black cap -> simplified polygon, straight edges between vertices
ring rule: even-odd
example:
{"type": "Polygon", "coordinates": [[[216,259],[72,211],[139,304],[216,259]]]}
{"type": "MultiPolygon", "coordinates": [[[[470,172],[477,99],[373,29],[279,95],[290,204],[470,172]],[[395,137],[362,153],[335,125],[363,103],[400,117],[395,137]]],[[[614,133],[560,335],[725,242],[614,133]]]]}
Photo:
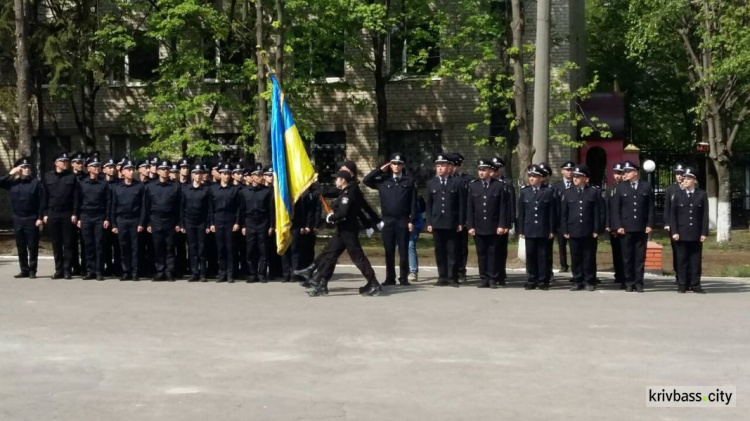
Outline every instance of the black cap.
{"type": "Polygon", "coordinates": [[[204,173],[205,171],[205,166],[199,163],[197,163],[192,166],[191,174],[192,173],[204,173]]]}
{"type": "Polygon", "coordinates": [[[221,173],[231,173],[232,171],[232,165],[228,163],[221,163],[218,168],[218,171],[221,173]]]}
{"type": "Polygon", "coordinates": [[[223,164],[224,163],[220,160],[218,161],[216,161],[212,166],[212,170],[218,170],[223,164]]]}
{"type": "Polygon", "coordinates": [[[242,164],[240,163],[234,164],[232,172],[234,173],[238,172],[240,173],[244,172],[244,168],[242,164]]]}
{"type": "Polygon", "coordinates": [[[86,161],[86,166],[101,166],[102,164],[98,157],[94,156],[93,156],[86,161]]]}
{"type": "Polygon", "coordinates": [[[622,173],[623,171],[623,164],[618,162],[618,163],[613,164],[613,166],[612,168],[614,173],[622,173]]]}
{"type": "Polygon", "coordinates": [[[576,168],[576,164],[572,161],[566,161],[565,163],[561,165],[560,169],[565,169],[572,170],[576,168]]]}
{"type": "Polygon", "coordinates": [[[404,163],[403,156],[404,155],[398,152],[394,152],[390,157],[390,162],[393,163],[404,163]]]}
{"type": "MultiPolygon", "coordinates": [[[[165,169],[169,170],[171,168],[171,164],[169,160],[163,160],[157,162],[156,165],[158,165],[158,169],[165,169]]],[[[152,165],[154,165],[153,159],[152,161],[152,165]]]]}
{"type": "Polygon", "coordinates": [[[251,167],[251,174],[256,175],[262,175],[263,173],[264,168],[263,168],[262,164],[258,163],[251,167]]]}
{"type": "Polygon", "coordinates": [[[544,176],[544,172],[539,166],[539,165],[534,164],[527,166],[527,175],[529,175],[544,176]]]}
{"type": "Polygon", "coordinates": [[[122,158],[117,161],[117,165],[118,165],[122,166],[125,162],[130,160],[130,158],[126,156],[123,156],[122,158]]]}
{"type": "Polygon", "coordinates": [[[107,167],[111,166],[113,167],[117,165],[114,159],[109,159],[103,163],[103,167],[107,167]]]}
{"type": "Polygon", "coordinates": [[[464,156],[462,154],[458,153],[454,153],[453,156],[455,164],[453,165],[461,166],[464,160],[464,156]]]}
{"type": "Polygon", "coordinates": [[[455,165],[453,166],[459,165],[459,159],[457,155],[453,153],[449,153],[445,154],[445,157],[451,165],[455,165]]]}
{"type": "Polygon", "coordinates": [[[357,166],[355,162],[350,160],[347,160],[343,162],[341,166],[345,167],[345,168],[349,169],[352,174],[357,174],[357,166]]]}
{"type": "Polygon", "coordinates": [[[539,170],[541,170],[543,176],[547,177],[551,175],[552,173],[551,167],[550,167],[548,163],[544,162],[537,164],[539,170]]]}
{"type": "Polygon", "coordinates": [[[447,154],[438,154],[434,162],[435,163],[451,163],[451,161],[448,156],[447,154]]]}
{"type": "Polygon", "coordinates": [[[631,171],[635,171],[639,169],[639,168],[637,165],[630,161],[625,161],[622,166],[622,170],[625,172],[631,171]]]}
{"type": "Polygon", "coordinates": [[[681,163],[676,163],[674,167],[674,172],[677,174],[683,174],[686,170],[686,166],[681,163]]]}
{"type": "Polygon", "coordinates": [[[30,162],[29,158],[25,157],[22,157],[15,161],[15,163],[14,167],[25,166],[30,166],[30,162]]]}
{"type": "Polygon", "coordinates": [[[73,162],[84,162],[85,160],[84,154],[81,152],[74,152],[70,157],[70,161],[73,162]]]}
{"type": "Polygon", "coordinates": [[[185,167],[191,167],[191,166],[187,158],[183,157],[178,161],[178,165],[180,168],[185,167]]]}
{"type": "Polygon", "coordinates": [[[175,172],[173,173],[179,172],[180,168],[178,164],[176,163],[174,164],[172,164],[170,168],[170,172],[175,172]]]}
{"type": "Polygon", "coordinates": [[[477,167],[480,168],[494,168],[494,165],[490,159],[482,158],[480,158],[477,162],[477,167]]]}
{"type": "Polygon", "coordinates": [[[502,168],[505,166],[504,160],[502,158],[498,157],[494,157],[491,159],[493,166],[493,168],[497,169],[502,168]]]}
{"type": "Polygon", "coordinates": [[[150,165],[159,165],[161,161],[158,157],[154,157],[150,159],[150,165]]]}
{"type": "Polygon", "coordinates": [[[683,177],[688,177],[697,178],[697,173],[695,169],[691,167],[685,167],[684,170],[683,177]]]}
{"type": "Polygon", "coordinates": [[[139,163],[138,168],[149,167],[151,166],[149,159],[145,159],[139,163]]]}
{"type": "Polygon", "coordinates": [[[573,175],[575,176],[579,176],[590,177],[591,175],[589,168],[585,165],[580,165],[578,166],[573,168],[573,175]]]}
{"type": "Polygon", "coordinates": [[[69,161],[70,157],[68,153],[64,151],[60,151],[55,157],[55,161],[69,161]]]}
{"type": "Polygon", "coordinates": [[[341,178],[348,182],[352,182],[353,176],[350,172],[342,170],[338,171],[335,175],[336,178],[341,178]]]}
{"type": "Polygon", "coordinates": [[[266,166],[265,168],[264,166],[263,173],[265,175],[273,175],[273,168],[270,166],[266,166]]]}
{"type": "Polygon", "coordinates": [[[134,168],[135,168],[135,165],[133,161],[129,159],[126,159],[120,162],[121,168],[121,169],[134,168]]]}

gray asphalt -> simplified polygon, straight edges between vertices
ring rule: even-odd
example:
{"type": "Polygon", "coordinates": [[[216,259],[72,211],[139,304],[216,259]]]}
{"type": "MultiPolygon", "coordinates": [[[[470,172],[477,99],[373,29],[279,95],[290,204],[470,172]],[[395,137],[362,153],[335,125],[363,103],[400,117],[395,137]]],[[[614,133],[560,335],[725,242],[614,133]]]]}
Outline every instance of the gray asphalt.
{"type": "Polygon", "coordinates": [[[646,294],[620,292],[607,280],[598,292],[570,292],[564,279],[550,291],[523,291],[521,275],[515,275],[506,289],[484,290],[467,285],[458,289],[431,287],[432,270],[423,270],[422,281],[410,287],[388,287],[382,297],[359,297],[356,290],[364,280],[351,266],[338,268],[329,297],[309,298],[297,284],[208,284],[64,280],[50,280],[52,261],[42,260],[39,280],[13,279],[18,267],[11,259],[0,261],[0,420],[490,420],[605,420],[748,419],[750,381],[749,282],[741,280],[705,280],[709,295],[677,294],[670,280],[649,281],[646,294]],[[737,408],[646,408],[648,385],[702,386],[737,386],[737,408]]]}

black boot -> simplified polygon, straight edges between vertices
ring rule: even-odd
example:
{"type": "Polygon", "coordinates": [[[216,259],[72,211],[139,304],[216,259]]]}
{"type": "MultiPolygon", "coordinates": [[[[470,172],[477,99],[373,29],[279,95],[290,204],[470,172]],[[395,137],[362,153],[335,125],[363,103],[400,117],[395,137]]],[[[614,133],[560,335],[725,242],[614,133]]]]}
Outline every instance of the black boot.
{"type": "Polygon", "coordinates": [[[312,263],[311,265],[305,268],[298,270],[296,270],[293,272],[295,276],[303,277],[306,281],[310,281],[313,276],[314,271],[317,267],[315,263],[312,263]]]}
{"type": "Polygon", "coordinates": [[[377,280],[372,280],[368,282],[368,288],[360,295],[367,296],[375,296],[379,295],[382,290],[382,288],[380,284],[377,280]]]}
{"type": "Polygon", "coordinates": [[[313,297],[324,296],[328,295],[327,282],[326,280],[320,279],[320,276],[317,276],[317,280],[314,278],[310,280],[311,285],[315,279],[316,282],[313,290],[308,292],[308,296],[313,297]]]}

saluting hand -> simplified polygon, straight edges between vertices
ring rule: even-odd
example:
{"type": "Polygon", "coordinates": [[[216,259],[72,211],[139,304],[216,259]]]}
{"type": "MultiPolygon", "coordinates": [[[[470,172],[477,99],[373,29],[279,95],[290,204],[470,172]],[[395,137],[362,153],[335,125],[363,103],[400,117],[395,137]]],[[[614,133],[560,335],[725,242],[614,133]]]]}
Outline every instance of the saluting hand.
{"type": "Polygon", "coordinates": [[[381,172],[382,171],[386,171],[390,166],[390,162],[388,162],[386,163],[380,167],[381,172]]]}

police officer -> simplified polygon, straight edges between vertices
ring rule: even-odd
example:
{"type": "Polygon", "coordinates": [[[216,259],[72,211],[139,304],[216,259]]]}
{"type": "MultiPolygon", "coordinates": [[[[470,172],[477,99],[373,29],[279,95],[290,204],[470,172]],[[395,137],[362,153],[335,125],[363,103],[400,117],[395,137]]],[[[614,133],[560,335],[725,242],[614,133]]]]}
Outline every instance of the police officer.
{"type": "Polygon", "coordinates": [[[143,233],[146,220],[144,205],[145,185],[134,178],[135,164],[130,160],[125,160],[121,167],[122,182],[112,185],[112,196],[111,213],[112,233],[116,235],[119,245],[122,274],[119,280],[124,281],[130,280],[139,281],[139,233],[143,233]]]}
{"type": "MultiPolygon", "coordinates": [[[[174,246],[175,250],[175,276],[178,278],[183,277],[186,273],[190,271],[188,257],[186,234],[181,231],[175,234],[174,246]]],[[[190,164],[186,158],[181,158],[178,162],[174,163],[170,171],[170,180],[178,184],[181,188],[187,185],[190,181],[189,174],[190,168],[190,164]]]]}
{"type": "Polygon", "coordinates": [[[0,188],[4,189],[9,191],[14,223],[14,232],[20,268],[20,273],[14,278],[36,278],[38,258],[39,236],[39,230],[43,223],[43,201],[44,191],[42,183],[38,179],[32,178],[29,158],[21,158],[15,162],[14,167],[6,176],[0,178],[0,188]]]}
{"type": "MultiPolygon", "coordinates": [[[[554,203],[553,209],[554,217],[553,232],[557,233],[559,229],[559,221],[561,197],[559,193],[556,189],[553,189],[554,203]]],[[[549,179],[553,173],[552,169],[547,162],[543,162],[538,164],[543,176],[541,187],[546,189],[552,187],[549,183],[549,179]]],[[[548,261],[548,277],[551,283],[554,281],[553,266],[553,250],[554,236],[548,243],[549,249],[547,255],[548,261]]]]}
{"type": "Polygon", "coordinates": [[[451,285],[455,287],[459,286],[458,276],[457,247],[460,247],[458,235],[464,230],[463,224],[466,219],[464,206],[466,191],[461,178],[451,176],[451,162],[445,154],[439,154],[435,160],[436,176],[427,182],[426,220],[427,231],[433,234],[436,260],[438,271],[438,280],[434,285],[439,286],[451,285]]]}
{"type": "Polygon", "coordinates": [[[677,277],[679,293],[684,293],[689,289],[696,293],[705,293],[701,285],[702,257],[703,242],[707,239],[709,226],[707,193],[703,190],[696,188],[696,170],[690,167],[684,169],[682,184],[683,189],[676,192],[670,197],[670,215],[668,220],[678,257],[678,264],[677,277]]]}
{"type": "Polygon", "coordinates": [[[504,172],[504,160],[499,157],[492,157],[492,177],[503,183],[503,187],[505,191],[505,214],[506,216],[505,227],[509,229],[499,237],[497,258],[498,264],[499,278],[498,285],[505,285],[507,278],[507,264],[508,248],[510,233],[515,225],[516,215],[516,190],[511,180],[505,177],[504,172]]]}
{"type": "Polygon", "coordinates": [[[295,212],[292,225],[293,229],[292,236],[292,267],[294,271],[304,268],[313,263],[315,258],[315,249],[317,225],[320,218],[321,205],[321,198],[317,189],[317,183],[314,183],[297,203],[300,203],[300,208],[295,208],[295,212]]]}
{"type": "Polygon", "coordinates": [[[614,282],[620,284],[620,289],[626,289],[623,263],[622,246],[621,238],[617,232],[611,228],[612,225],[611,220],[612,210],[614,203],[613,199],[617,192],[617,188],[623,179],[623,174],[622,163],[617,163],[613,164],[613,176],[615,183],[608,187],[606,193],[606,207],[607,209],[605,223],[605,229],[609,234],[612,253],[613,264],[615,276],[614,282]]]}
{"type": "MultiPolygon", "coordinates": [[[[138,260],[138,277],[151,277],[155,272],[153,245],[152,234],[145,229],[138,233],[138,251],[139,255],[138,260]]],[[[138,172],[139,180],[144,187],[144,198],[145,196],[145,188],[154,180],[150,178],[150,166],[151,164],[149,159],[145,159],[138,164],[138,172]]]]}
{"type": "Polygon", "coordinates": [[[207,282],[207,271],[206,236],[210,230],[209,225],[209,216],[212,212],[211,205],[210,187],[202,182],[203,175],[207,172],[205,166],[197,162],[191,169],[192,182],[188,185],[182,185],[182,191],[183,199],[181,209],[181,231],[186,235],[191,276],[188,282],[207,282]]]}
{"type": "Polygon", "coordinates": [[[520,237],[525,239],[526,261],[527,281],[524,289],[532,290],[538,287],[543,290],[548,290],[550,281],[550,260],[548,256],[550,252],[549,244],[554,235],[556,198],[553,189],[543,187],[544,171],[539,165],[530,165],[527,169],[529,184],[522,187],[519,198],[518,209],[517,231],[520,237]]]}
{"type": "Polygon", "coordinates": [[[141,183],[146,184],[150,181],[149,171],[150,167],[150,161],[147,159],[145,159],[138,164],[138,171],[139,179],[141,183]]]}
{"type": "MultiPolygon", "coordinates": [[[[669,225],[671,199],[676,193],[682,190],[683,175],[685,171],[686,166],[681,163],[676,163],[673,169],[675,180],[675,182],[670,184],[665,188],[664,205],[664,212],[663,216],[664,220],[664,228],[669,234],[670,230],[670,223],[669,225]]],[[[671,239],[672,236],[670,232],[670,241],[672,250],[673,262],[673,269],[677,278],[680,278],[677,274],[678,267],[677,260],[677,254],[675,245],[675,241],[671,239]]]]}
{"type": "MultiPolygon", "coordinates": [[[[456,249],[457,255],[456,259],[457,263],[457,271],[460,281],[466,281],[466,270],[468,255],[468,240],[469,236],[468,231],[465,229],[457,234],[457,245],[456,249]]],[[[464,215],[466,215],[466,201],[469,183],[473,181],[473,176],[461,172],[464,156],[459,153],[448,154],[451,164],[452,176],[458,178],[461,182],[465,191],[464,198],[461,205],[464,209],[464,215]]],[[[466,221],[461,221],[464,226],[466,221]]]]}
{"type": "Polygon", "coordinates": [[[385,252],[386,270],[386,278],[382,285],[396,285],[395,257],[396,247],[398,247],[399,257],[399,275],[398,280],[401,285],[409,285],[408,277],[409,273],[408,246],[409,234],[414,228],[413,224],[417,215],[417,196],[416,181],[403,172],[404,166],[403,155],[397,152],[391,155],[389,162],[380,167],[373,170],[362,180],[365,185],[379,192],[383,222],[382,237],[385,252]]]}
{"type": "Polygon", "coordinates": [[[51,279],[58,279],[62,278],[71,279],[73,260],[77,237],[75,226],[76,220],[73,212],[74,204],[77,199],[77,180],[74,174],[68,170],[69,160],[69,154],[63,151],[56,155],[54,164],[55,168],[44,175],[42,182],[44,186],[43,219],[51,238],[55,265],[55,271],[51,279]]]}
{"type": "Polygon", "coordinates": [[[232,168],[231,164],[225,163],[219,169],[221,179],[219,183],[211,186],[211,202],[212,210],[210,218],[210,231],[215,234],[218,259],[218,277],[217,282],[225,282],[234,283],[234,261],[232,233],[240,230],[240,207],[237,187],[232,184],[231,177],[232,168]]]}
{"type": "MultiPolygon", "coordinates": [[[[86,262],[86,258],[84,249],[83,238],[80,228],[79,229],[76,224],[74,243],[74,254],[72,262],[72,275],[85,275],[86,262]]],[[[74,152],[71,156],[70,161],[71,165],[71,169],[78,183],[88,178],[84,165],[86,158],[83,152],[74,152]]]]}
{"type": "Polygon", "coordinates": [[[260,281],[266,283],[268,277],[267,273],[268,267],[267,254],[276,251],[271,249],[270,245],[274,231],[274,198],[272,189],[262,184],[263,168],[262,164],[256,164],[252,169],[250,177],[250,185],[243,188],[239,193],[241,207],[242,233],[245,237],[246,245],[245,265],[247,270],[246,279],[248,283],[260,281]]]}
{"type": "Polygon", "coordinates": [[[167,160],[163,160],[157,165],[158,180],[148,183],[146,187],[144,204],[146,215],[147,232],[151,233],[154,253],[155,271],[153,281],[168,280],[175,281],[174,240],[175,234],[181,230],[179,218],[182,196],[180,185],[169,180],[169,171],[172,164],[167,160]]]}
{"type": "MultiPolygon", "coordinates": [[[[107,276],[115,275],[120,276],[122,272],[121,256],[118,237],[111,229],[104,229],[104,244],[105,250],[104,257],[105,267],[104,274],[107,276]]],[[[103,162],[102,169],[104,181],[108,183],[110,187],[110,191],[118,184],[122,181],[116,174],[116,168],[117,164],[114,159],[110,159],[103,162]]],[[[109,219],[111,224],[113,223],[111,216],[109,219]]]]}
{"type": "MultiPolygon", "coordinates": [[[[555,182],[552,186],[556,191],[558,197],[562,198],[565,191],[573,187],[573,171],[576,165],[573,161],[566,161],[561,167],[562,180],[555,182]]],[[[559,250],[560,272],[565,272],[569,271],[569,268],[567,256],[567,240],[559,229],[557,233],[557,238],[559,250]]]]}
{"type": "Polygon", "coordinates": [[[507,221],[506,192],[503,183],[491,177],[492,169],[492,161],[488,159],[479,159],[477,165],[479,178],[469,183],[467,203],[467,233],[475,238],[475,242],[478,262],[480,279],[479,288],[496,288],[500,281],[500,273],[499,268],[501,264],[498,260],[498,248],[500,237],[507,234],[508,230],[507,221]]]}
{"type": "MultiPolygon", "coordinates": [[[[246,241],[240,230],[232,234],[233,240],[233,256],[235,277],[246,277],[247,273],[245,259],[246,261],[246,241]]],[[[242,160],[241,160],[232,165],[232,183],[239,191],[245,188],[243,181],[245,170],[242,160]]]]}
{"type": "Polygon", "coordinates": [[[570,291],[579,291],[585,288],[589,291],[595,291],[596,252],[595,247],[599,233],[604,222],[601,218],[601,203],[599,190],[588,185],[590,171],[586,165],[578,165],[571,170],[573,178],[573,186],[562,190],[561,211],[561,234],[570,242],[573,284],[570,291]]]}
{"type": "Polygon", "coordinates": [[[336,225],[336,230],[330,242],[322,254],[318,271],[309,281],[315,289],[308,294],[313,297],[318,296],[323,296],[328,294],[327,284],[334,271],[338,258],[345,249],[348,253],[350,258],[360,271],[367,281],[366,287],[361,290],[361,294],[367,296],[374,296],[379,294],[382,288],[376,277],[373,269],[362,248],[358,238],[359,226],[357,216],[362,205],[363,197],[357,185],[352,183],[353,177],[351,173],[346,171],[339,171],[336,175],[335,185],[341,192],[339,198],[334,202],[331,213],[326,215],[326,222],[336,225]]]}
{"type": "Polygon", "coordinates": [[[624,181],[618,185],[616,193],[612,199],[613,201],[611,221],[612,227],[621,237],[626,288],[627,292],[643,292],[647,236],[652,231],[654,210],[653,197],[653,192],[649,183],[639,180],[638,165],[626,160],[623,165],[624,181]]]}
{"type": "Polygon", "coordinates": [[[86,164],[89,177],[78,183],[78,201],[74,210],[78,218],[78,226],[81,230],[86,258],[86,263],[84,280],[95,279],[99,281],[104,281],[104,238],[105,230],[110,229],[110,197],[111,193],[110,186],[101,176],[102,162],[95,156],[88,159],[86,164]]]}

